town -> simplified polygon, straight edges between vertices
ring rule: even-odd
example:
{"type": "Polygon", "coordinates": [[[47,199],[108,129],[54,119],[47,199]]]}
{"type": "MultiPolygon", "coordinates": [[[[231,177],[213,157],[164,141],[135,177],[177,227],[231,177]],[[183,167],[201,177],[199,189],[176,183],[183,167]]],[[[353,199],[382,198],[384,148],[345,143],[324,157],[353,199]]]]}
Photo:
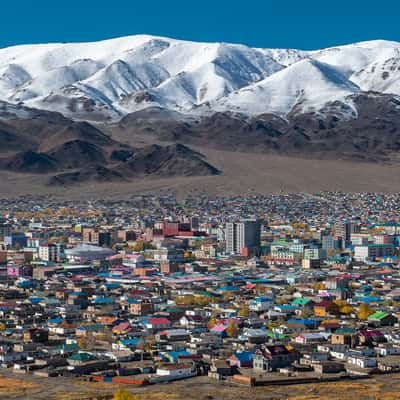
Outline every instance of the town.
{"type": "Polygon", "coordinates": [[[248,195],[241,197],[189,197],[183,200],[168,193],[151,194],[119,200],[70,201],[43,197],[28,197],[0,200],[0,376],[34,376],[51,379],[65,378],[126,386],[132,388],[203,376],[218,385],[227,382],[248,387],[364,379],[373,376],[400,372],[400,194],[356,194],[322,192],[315,194],[248,195]]]}

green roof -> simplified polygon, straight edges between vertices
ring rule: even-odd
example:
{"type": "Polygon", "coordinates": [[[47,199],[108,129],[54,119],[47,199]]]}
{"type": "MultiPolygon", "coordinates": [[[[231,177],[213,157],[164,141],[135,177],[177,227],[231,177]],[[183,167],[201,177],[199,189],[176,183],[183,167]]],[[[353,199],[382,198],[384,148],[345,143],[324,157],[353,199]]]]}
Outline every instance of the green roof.
{"type": "Polygon", "coordinates": [[[84,352],[82,352],[74,354],[67,359],[71,360],[82,361],[82,362],[95,360],[97,359],[93,354],[84,352]]]}
{"type": "Polygon", "coordinates": [[[72,344],[62,344],[62,345],[58,347],[58,349],[69,352],[75,351],[79,350],[79,345],[75,343],[70,343],[72,344]]]}
{"type": "Polygon", "coordinates": [[[296,298],[296,299],[292,301],[291,305],[295,305],[294,306],[298,305],[302,306],[300,305],[306,305],[312,300],[308,298],[296,298]]]}
{"type": "Polygon", "coordinates": [[[368,315],[368,319],[376,319],[380,320],[388,316],[390,314],[380,311],[378,311],[374,313],[369,316],[368,315]]]}
{"type": "Polygon", "coordinates": [[[350,334],[355,334],[357,333],[356,329],[351,328],[347,327],[341,327],[343,328],[339,328],[333,333],[338,334],[347,334],[352,335],[350,334]]]}

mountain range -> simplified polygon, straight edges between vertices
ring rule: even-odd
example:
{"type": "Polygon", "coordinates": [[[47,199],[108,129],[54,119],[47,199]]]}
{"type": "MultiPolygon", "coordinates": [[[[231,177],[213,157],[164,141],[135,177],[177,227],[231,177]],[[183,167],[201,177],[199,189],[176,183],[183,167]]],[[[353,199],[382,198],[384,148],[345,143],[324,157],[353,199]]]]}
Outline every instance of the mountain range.
{"type": "Polygon", "coordinates": [[[310,51],[291,49],[253,48],[238,44],[216,43],[198,43],[145,35],[138,35],[90,43],[61,43],[17,46],[0,49],[0,169],[14,172],[50,174],[49,185],[62,185],[91,180],[126,180],[138,176],[213,175],[223,173],[192,147],[202,147],[235,151],[274,153],[312,158],[343,158],[366,161],[392,161],[397,159],[400,148],[400,43],[380,40],[310,51]],[[146,146],[132,146],[132,138],[145,138],[146,146]]]}

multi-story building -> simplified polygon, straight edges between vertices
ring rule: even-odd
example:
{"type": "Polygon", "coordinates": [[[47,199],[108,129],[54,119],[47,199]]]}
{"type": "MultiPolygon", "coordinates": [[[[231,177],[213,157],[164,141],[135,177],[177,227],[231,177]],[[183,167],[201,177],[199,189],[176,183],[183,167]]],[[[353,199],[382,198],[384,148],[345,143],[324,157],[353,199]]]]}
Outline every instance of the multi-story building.
{"type": "Polygon", "coordinates": [[[52,262],[56,262],[58,259],[58,249],[56,245],[54,244],[45,244],[39,246],[39,258],[44,261],[52,262]]]}
{"type": "Polygon", "coordinates": [[[354,247],[354,259],[357,261],[366,262],[364,261],[373,260],[379,257],[383,257],[390,256],[394,255],[395,249],[394,245],[388,244],[367,244],[369,245],[357,246],[354,247]]]}
{"type": "Polygon", "coordinates": [[[12,234],[12,226],[7,224],[0,224],[0,238],[3,238],[7,236],[11,236],[12,234]]]}
{"type": "Polygon", "coordinates": [[[304,249],[304,259],[313,260],[322,260],[326,258],[326,251],[325,249],[317,248],[307,248],[309,249],[304,249]]]}
{"type": "Polygon", "coordinates": [[[340,222],[335,224],[334,228],[335,238],[338,239],[342,239],[343,243],[343,246],[350,242],[351,236],[353,234],[361,233],[360,232],[360,225],[350,222],[340,222]]]}
{"type": "Polygon", "coordinates": [[[331,235],[324,235],[326,236],[322,236],[322,248],[326,250],[335,250],[341,247],[341,245],[342,239],[336,239],[331,235]]]}
{"type": "Polygon", "coordinates": [[[226,224],[225,241],[226,239],[226,253],[231,254],[243,254],[249,250],[259,249],[260,243],[261,225],[259,221],[255,220],[247,220],[239,222],[230,222],[226,224]]]}

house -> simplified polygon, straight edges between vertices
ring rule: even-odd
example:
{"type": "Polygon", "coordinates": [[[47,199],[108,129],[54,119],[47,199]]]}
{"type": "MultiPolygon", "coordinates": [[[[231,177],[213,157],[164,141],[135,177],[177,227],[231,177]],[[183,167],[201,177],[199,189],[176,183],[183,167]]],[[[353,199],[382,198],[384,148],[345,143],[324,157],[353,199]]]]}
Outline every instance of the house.
{"type": "Polygon", "coordinates": [[[314,305],[314,301],[309,298],[304,298],[301,297],[294,299],[291,304],[292,306],[299,307],[299,308],[311,310],[312,309],[314,305]]]}
{"type": "Polygon", "coordinates": [[[127,302],[129,313],[136,316],[148,315],[154,312],[154,306],[152,302],[146,300],[128,299],[127,302]]]}
{"type": "Polygon", "coordinates": [[[259,312],[265,311],[270,309],[273,307],[274,303],[273,299],[264,296],[260,296],[255,298],[249,303],[249,309],[250,311],[259,312]]]}
{"type": "Polygon", "coordinates": [[[299,361],[300,363],[301,364],[306,365],[310,365],[315,363],[319,363],[324,361],[328,361],[329,355],[328,353],[324,352],[307,352],[303,354],[299,361]]]}
{"type": "Polygon", "coordinates": [[[376,353],[377,354],[381,356],[398,355],[400,355],[400,346],[396,346],[392,344],[387,343],[383,343],[378,346],[377,345],[374,349],[376,353]]]}
{"type": "Polygon", "coordinates": [[[347,362],[348,364],[356,366],[360,368],[375,368],[377,365],[377,360],[376,358],[372,358],[360,356],[353,356],[353,355],[348,357],[347,362]]]}
{"type": "Polygon", "coordinates": [[[230,376],[234,373],[233,372],[232,368],[229,363],[225,360],[215,359],[217,360],[213,360],[210,368],[210,372],[216,374],[223,376],[230,376]]]}
{"type": "Polygon", "coordinates": [[[347,345],[351,347],[354,347],[358,342],[358,337],[357,332],[355,329],[349,328],[340,328],[338,329],[330,335],[331,343],[331,344],[336,345],[347,345]]]}
{"type": "Polygon", "coordinates": [[[235,366],[241,368],[252,368],[253,366],[253,353],[249,352],[236,352],[227,360],[232,367],[235,366]]]}
{"type": "Polygon", "coordinates": [[[213,327],[210,331],[211,333],[222,337],[222,338],[226,338],[227,336],[227,330],[228,326],[223,324],[217,324],[217,325],[213,327]]]}
{"type": "Polygon", "coordinates": [[[182,364],[166,364],[161,366],[156,369],[156,375],[169,377],[177,379],[185,378],[197,375],[197,373],[194,364],[186,363],[182,364]]]}
{"type": "Polygon", "coordinates": [[[91,353],[85,352],[79,352],[74,354],[67,358],[67,360],[68,364],[74,366],[78,366],[86,363],[90,361],[96,361],[97,359],[98,358],[91,353]]]}
{"type": "Polygon", "coordinates": [[[33,328],[24,332],[24,341],[36,343],[44,343],[48,341],[49,333],[49,331],[45,329],[37,328],[33,328]]]}
{"type": "Polygon", "coordinates": [[[272,345],[270,346],[266,346],[262,349],[257,350],[254,354],[253,359],[253,369],[260,371],[275,371],[279,368],[290,367],[292,363],[300,358],[300,354],[296,350],[290,346],[284,345],[272,345]]]}
{"type": "Polygon", "coordinates": [[[375,343],[382,343],[386,342],[386,339],[384,335],[381,331],[377,330],[362,330],[358,333],[358,337],[360,345],[371,345],[375,343]]]}
{"type": "Polygon", "coordinates": [[[117,335],[126,335],[130,333],[134,332],[134,328],[132,326],[129,322],[122,322],[117,325],[113,327],[112,332],[117,335]]]}
{"type": "Polygon", "coordinates": [[[139,338],[124,338],[115,343],[112,343],[112,348],[115,350],[121,350],[134,349],[143,341],[139,338]]]}
{"type": "Polygon", "coordinates": [[[320,317],[325,317],[330,314],[330,310],[331,310],[334,304],[332,301],[328,300],[324,300],[322,301],[314,304],[314,309],[313,307],[314,315],[320,317]]]}
{"type": "Polygon", "coordinates": [[[160,317],[162,318],[149,318],[143,321],[143,323],[146,328],[154,331],[166,329],[170,328],[171,322],[166,318],[160,317]]]}
{"type": "Polygon", "coordinates": [[[400,357],[395,355],[392,356],[380,358],[377,360],[378,364],[378,368],[382,371],[387,372],[399,372],[400,370],[400,357]]]}
{"type": "Polygon", "coordinates": [[[204,317],[200,315],[185,315],[181,317],[179,321],[180,325],[181,325],[187,328],[192,327],[200,326],[204,326],[206,321],[205,317],[204,317]]]}
{"type": "Polygon", "coordinates": [[[156,335],[156,339],[159,341],[166,341],[170,342],[177,341],[187,341],[190,339],[190,335],[188,331],[184,329],[170,329],[168,330],[161,331],[156,335]]]}
{"type": "Polygon", "coordinates": [[[314,371],[319,374],[333,373],[337,373],[341,372],[345,370],[344,365],[344,364],[340,362],[330,361],[324,361],[313,365],[314,371]]]}
{"type": "Polygon", "coordinates": [[[368,316],[367,320],[369,326],[377,327],[386,326],[392,326],[397,322],[397,318],[394,316],[390,314],[380,311],[378,311],[368,316]]]}
{"type": "Polygon", "coordinates": [[[249,342],[250,343],[255,344],[259,344],[264,343],[268,340],[267,335],[268,332],[263,329],[258,329],[244,328],[242,333],[239,337],[240,340],[244,340],[249,342]]]}
{"type": "Polygon", "coordinates": [[[319,332],[304,332],[299,335],[295,338],[295,342],[297,343],[304,344],[308,344],[325,342],[327,340],[328,334],[319,332]]]}

